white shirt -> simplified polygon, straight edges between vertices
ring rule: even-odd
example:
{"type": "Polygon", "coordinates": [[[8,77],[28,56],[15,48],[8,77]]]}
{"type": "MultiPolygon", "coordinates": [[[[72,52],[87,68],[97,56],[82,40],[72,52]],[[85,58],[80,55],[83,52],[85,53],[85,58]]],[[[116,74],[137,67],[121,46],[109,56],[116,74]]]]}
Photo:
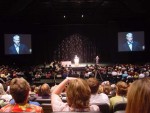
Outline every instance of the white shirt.
{"type": "Polygon", "coordinates": [[[132,52],[132,41],[131,44],[129,41],[128,43],[129,47],[132,52]]]}
{"type": "MultiPolygon", "coordinates": [[[[52,94],[51,98],[51,102],[52,108],[54,112],[57,111],[71,111],[71,109],[67,103],[62,102],[61,98],[57,95],[56,94],[52,94]]],[[[90,105],[90,111],[92,112],[96,111],[100,111],[99,107],[96,105],[90,105]]],[[[83,108],[83,111],[86,111],[86,109],[84,110],[83,108]]],[[[89,109],[88,108],[88,110],[89,110],[89,109]]]]}
{"type": "Polygon", "coordinates": [[[109,99],[107,95],[104,93],[99,93],[101,94],[97,94],[93,95],[92,93],[90,100],[90,104],[95,103],[108,103],[106,104],[110,105],[109,99]]]}
{"type": "Polygon", "coordinates": [[[15,47],[18,54],[19,54],[19,45],[16,45],[15,43],[15,47]]]}

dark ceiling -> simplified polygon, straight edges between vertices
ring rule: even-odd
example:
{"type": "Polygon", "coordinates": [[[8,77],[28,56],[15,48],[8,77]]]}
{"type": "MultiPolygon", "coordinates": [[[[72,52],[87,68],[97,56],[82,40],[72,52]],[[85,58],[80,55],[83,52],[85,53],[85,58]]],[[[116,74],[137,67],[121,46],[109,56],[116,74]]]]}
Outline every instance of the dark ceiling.
{"type": "Polygon", "coordinates": [[[82,24],[80,23],[86,24],[90,24],[105,23],[112,21],[133,20],[142,21],[149,20],[149,12],[148,14],[149,9],[148,0],[0,0],[0,23],[18,23],[22,23],[45,24],[51,24],[49,25],[58,24],[82,24]],[[65,19],[64,17],[65,14],[65,19]]]}

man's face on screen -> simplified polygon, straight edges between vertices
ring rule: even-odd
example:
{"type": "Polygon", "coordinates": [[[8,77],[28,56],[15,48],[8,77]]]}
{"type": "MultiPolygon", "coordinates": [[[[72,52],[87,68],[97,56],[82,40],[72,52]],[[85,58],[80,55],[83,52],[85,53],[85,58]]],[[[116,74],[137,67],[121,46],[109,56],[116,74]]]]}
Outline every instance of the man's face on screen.
{"type": "Polygon", "coordinates": [[[133,41],[133,37],[127,37],[127,39],[130,43],[131,42],[133,41]]]}
{"type": "Polygon", "coordinates": [[[19,46],[20,42],[20,37],[17,35],[13,37],[13,40],[15,44],[19,46]]]}
{"type": "Polygon", "coordinates": [[[132,42],[133,40],[133,35],[129,33],[130,34],[127,34],[126,38],[128,42],[132,42]]]}

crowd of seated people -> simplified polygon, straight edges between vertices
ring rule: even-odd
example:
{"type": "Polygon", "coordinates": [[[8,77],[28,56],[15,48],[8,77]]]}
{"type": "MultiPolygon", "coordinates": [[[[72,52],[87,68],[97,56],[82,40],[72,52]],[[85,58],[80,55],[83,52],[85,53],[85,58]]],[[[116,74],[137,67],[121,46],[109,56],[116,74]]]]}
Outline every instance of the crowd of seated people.
{"type": "Polygon", "coordinates": [[[118,64],[105,66],[97,65],[88,65],[83,68],[85,69],[77,73],[70,65],[69,67],[65,66],[65,68],[60,62],[54,61],[56,62],[51,62],[48,67],[36,66],[32,66],[25,69],[22,69],[15,66],[16,67],[10,66],[3,66],[5,65],[0,66],[0,81],[1,83],[16,77],[23,77],[27,79],[30,83],[32,83],[36,80],[39,80],[44,78],[48,79],[52,79],[55,77],[61,78],[63,79],[67,77],[71,77],[75,75],[81,78],[84,78],[95,77],[101,80],[102,81],[108,81],[111,83],[116,83],[121,80],[125,81],[126,82],[132,82],[137,79],[139,78],[143,78],[149,76],[150,76],[150,66],[149,64],[139,65],[133,64],[118,64]]]}
{"type": "Polygon", "coordinates": [[[121,80],[125,81],[126,82],[132,82],[137,79],[139,78],[143,78],[149,76],[150,76],[150,68],[149,64],[142,65],[130,64],[119,64],[107,66],[93,65],[85,66],[83,71],[78,72],[74,71],[72,67],[71,66],[67,67],[64,67],[59,63],[56,62],[48,68],[47,69],[43,68],[38,68],[34,69],[33,74],[34,74],[34,78],[52,78],[57,77],[57,76],[62,78],[71,77],[74,75],[79,76],[77,77],[84,78],[95,77],[101,80],[102,81],[110,81],[112,83],[116,83],[121,80]]]}
{"type": "MultiPolygon", "coordinates": [[[[44,83],[43,85],[37,86],[33,85],[32,91],[31,89],[32,85],[30,88],[29,84],[25,83],[23,81],[27,82],[21,77],[17,78],[14,78],[10,83],[10,94],[8,99],[6,103],[1,104],[1,111],[5,112],[7,108],[9,110],[10,110],[10,106],[15,105],[15,107],[18,111],[18,106],[23,106],[19,111],[23,109],[28,109],[26,108],[26,104],[31,107],[30,104],[37,106],[41,105],[36,103],[38,99],[49,99],[48,102],[52,107],[53,111],[97,111],[102,110],[96,106],[98,105],[96,104],[103,103],[107,103],[110,107],[112,110],[115,103],[124,101],[127,102],[127,95],[126,97],[128,86],[124,81],[119,81],[115,86],[116,90],[115,91],[116,96],[110,94],[113,90],[112,89],[107,87],[110,86],[111,88],[111,84],[109,81],[105,81],[101,83],[96,78],[92,77],[87,79],[75,78],[70,77],[65,79],[58,85],[56,85],[51,88],[48,84],[44,83]],[[25,103],[18,101],[16,95],[18,96],[16,90],[20,90],[25,87],[28,92],[28,98],[27,98],[25,103]],[[62,95],[66,97],[66,101],[63,100],[62,95]],[[16,84],[17,88],[16,87],[12,86],[12,85],[16,84]],[[22,84],[23,83],[28,86],[21,85],[22,84]],[[80,105],[82,101],[84,101],[81,106],[80,105]],[[33,94],[35,99],[33,99],[32,100],[33,94]],[[14,95],[14,90],[15,90],[16,93],[14,95]],[[16,89],[11,89],[15,87],[16,89]],[[106,90],[105,86],[107,86],[106,90]],[[110,98],[109,95],[111,95],[111,96],[110,98]],[[18,87],[20,85],[22,86],[18,87]],[[38,88],[38,90],[35,89],[38,88]],[[84,100],[88,99],[87,100],[87,101],[84,100]]],[[[132,92],[130,89],[130,94],[131,96],[132,92]]],[[[22,92],[17,92],[20,94],[22,92]]],[[[133,87],[132,84],[131,82],[131,86],[133,87]]],[[[0,88],[0,89],[4,89],[5,88],[0,88]]],[[[22,94],[23,92],[26,93],[23,90],[22,94]]],[[[3,98],[4,100],[7,98],[3,98]]],[[[147,79],[147,77],[144,78],[147,79]]],[[[134,81],[133,84],[135,84],[134,81]]],[[[138,79],[141,80],[143,79],[138,79]]]]}
{"type": "MultiPolygon", "coordinates": [[[[118,102],[123,101],[127,102],[128,99],[126,95],[128,91],[128,87],[131,85],[132,87],[132,82],[139,80],[143,80],[143,78],[145,78],[149,77],[150,67],[148,64],[143,65],[121,64],[115,64],[117,65],[106,66],[94,65],[86,66],[82,73],[81,72],[82,76],[76,76],[76,78],[81,77],[79,78],[85,79],[88,85],[89,85],[91,97],[89,99],[89,103],[86,105],[91,105],[97,103],[98,100],[100,104],[104,102],[111,106],[109,107],[113,110],[113,106],[118,102]]],[[[70,103],[68,103],[67,97],[69,94],[69,92],[67,96],[67,92],[69,87],[68,82],[63,87],[60,92],[57,90],[57,86],[59,86],[59,84],[52,87],[45,83],[41,85],[37,86],[33,82],[36,78],[36,74],[38,74],[39,79],[45,78],[49,79],[53,78],[56,74],[62,75],[62,79],[63,77],[65,81],[66,80],[65,78],[70,76],[75,73],[71,67],[64,67],[59,64],[55,62],[51,67],[47,69],[45,68],[41,68],[37,66],[33,67],[28,70],[25,70],[17,68],[13,68],[8,66],[4,66],[4,65],[0,66],[0,107],[4,107],[9,104],[11,105],[16,104],[15,99],[10,91],[11,81],[12,80],[16,78],[24,78],[29,82],[31,87],[30,86],[29,96],[27,100],[28,104],[33,104],[39,106],[42,104],[35,100],[46,98],[44,99],[49,99],[49,103],[51,103],[53,97],[50,97],[55,93],[53,92],[57,93],[54,95],[60,95],[59,98],[61,100],[60,104],[65,106],[67,102],[68,104],[68,108],[70,109],[70,103]],[[30,76],[32,80],[31,82],[29,78],[27,77],[30,76]]],[[[55,112],[55,109],[60,106],[56,106],[56,108],[52,106],[55,112]]],[[[89,109],[97,109],[96,112],[98,109],[95,107],[89,109]]],[[[71,110],[74,109],[71,106],[71,110]]],[[[140,82],[144,82],[146,81],[142,81],[140,82]]],[[[71,81],[73,81],[72,78],[71,81]]]]}

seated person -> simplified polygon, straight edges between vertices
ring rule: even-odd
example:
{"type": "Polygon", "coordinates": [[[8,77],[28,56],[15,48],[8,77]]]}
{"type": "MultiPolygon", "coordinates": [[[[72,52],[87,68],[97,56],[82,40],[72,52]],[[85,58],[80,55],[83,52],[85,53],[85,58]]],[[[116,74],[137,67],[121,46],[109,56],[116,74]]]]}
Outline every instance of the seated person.
{"type": "Polygon", "coordinates": [[[40,95],[37,96],[35,100],[36,101],[40,103],[46,103],[44,102],[48,103],[46,102],[50,103],[50,97],[51,95],[50,90],[50,86],[46,83],[45,83],[40,87],[39,91],[40,89],[40,95]]]}
{"type": "Polygon", "coordinates": [[[41,87],[41,94],[42,98],[50,98],[50,86],[46,83],[44,83],[41,87]]]}
{"type": "Polygon", "coordinates": [[[67,77],[67,78],[62,81],[53,91],[51,95],[51,103],[53,111],[53,112],[56,111],[72,111],[76,112],[87,111],[87,112],[90,111],[99,111],[99,107],[96,105],[90,105],[89,100],[90,100],[91,92],[91,91],[86,81],[82,79],[78,78],[67,77]],[[66,90],[67,98],[67,103],[63,102],[61,99],[60,95],[66,86],[67,84],[67,92],[66,90]]]}
{"type": "Polygon", "coordinates": [[[12,98],[12,96],[11,95],[6,93],[7,86],[3,84],[0,83],[0,100],[1,98],[0,106],[2,107],[9,103],[9,102],[12,98]]]}
{"type": "Polygon", "coordinates": [[[150,79],[148,78],[142,78],[144,79],[139,79],[133,82],[129,88],[127,95],[127,100],[128,102],[126,108],[126,113],[149,113],[150,111],[150,105],[149,107],[150,103],[150,79]]]}
{"type": "Polygon", "coordinates": [[[35,98],[39,99],[37,98],[41,99],[39,98],[44,99],[45,98],[46,99],[50,98],[51,92],[50,93],[50,88],[49,84],[45,83],[39,87],[38,96],[35,98]]]}
{"type": "Polygon", "coordinates": [[[10,93],[15,101],[15,103],[13,104],[8,104],[0,109],[0,112],[34,112],[43,113],[43,111],[42,107],[41,107],[31,104],[28,103],[28,98],[30,89],[30,85],[29,84],[25,79],[21,77],[22,78],[15,78],[11,80],[10,85],[10,93]]]}
{"type": "Polygon", "coordinates": [[[112,110],[115,104],[119,102],[127,102],[127,100],[126,96],[128,87],[127,83],[123,82],[124,81],[119,81],[118,83],[117,81],[116,88],[116,96],[110,98],[110,104],[111,110],[112,110]]]}
{"type": "Polygon", "coordinates": [[[87,83],[88,83],[91,90],[90,104],[103,103],[108,103],[106,104],[110,105],[109,99],[107,95],[104,93],[102,93],[98,94],[99,86],[99,81],[95,78],[89,78],[88,80],[87,78],[87,83]]]}

